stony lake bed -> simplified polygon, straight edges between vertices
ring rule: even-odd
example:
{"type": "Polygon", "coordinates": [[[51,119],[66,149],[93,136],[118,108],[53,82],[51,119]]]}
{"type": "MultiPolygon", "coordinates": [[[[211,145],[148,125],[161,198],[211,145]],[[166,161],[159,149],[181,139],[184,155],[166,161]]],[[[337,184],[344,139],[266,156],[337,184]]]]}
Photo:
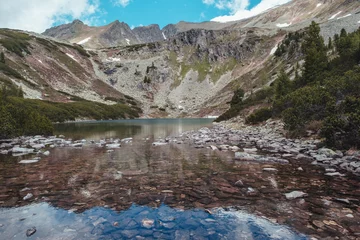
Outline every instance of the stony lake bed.
{"type": "Polygon", "coordinates": [[[0,151],[9,151],[0,156],[0,233],[8,238],[23,239],[29,229],[30,238],[44,239],[48,236],[61,236],[65,239],[127,239],[321,239],[360,239],[360,179],[359,175],[360,155],[357,151],[341,152],[319,147],[319,141],[311,139],[301,140],[283,138],[281,122],[269,121],[265,125],[253,127],[241,126],[241,130],[236,130],[230,123],[226,125],[212,125],[211,121],[186,123],[175,121],[170,124],[139,123],[131,126],[129,122],[118,128],[112,126],[97,128],[92,125],[87,126],[87,135],[75,131],[80,126],[70,125],[59,126],[60,131],[57,137],[43,138],[39,136],[2,142],[0,151]],[[51,221],[43,225],[44,218],[51,221]]]}

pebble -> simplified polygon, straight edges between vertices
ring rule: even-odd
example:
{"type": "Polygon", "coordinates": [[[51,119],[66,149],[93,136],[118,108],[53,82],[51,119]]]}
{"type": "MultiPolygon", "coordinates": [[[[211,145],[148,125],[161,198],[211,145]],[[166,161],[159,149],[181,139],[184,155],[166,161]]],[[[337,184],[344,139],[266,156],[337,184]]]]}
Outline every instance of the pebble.
{"type": "Polygon", "coordinates": [[[153,227],[154,225],[154,220],[150,219],[143,219],[142,222],[142,226],[149,229],[153,227]]]}
{"type": "Polygon", "coordinates": [[[28,193],[27,195],[23,197],[24,202],[25,201],[33,197],[33,194],[32,193],[28,193]]]}
{"type": "Polygon", "coordinates": [[[36,233],[36,231],[37,231],[35,227],[31,227],[33,228],[27,229],[26,234],[27,237],[29,237],[36,233]]]}

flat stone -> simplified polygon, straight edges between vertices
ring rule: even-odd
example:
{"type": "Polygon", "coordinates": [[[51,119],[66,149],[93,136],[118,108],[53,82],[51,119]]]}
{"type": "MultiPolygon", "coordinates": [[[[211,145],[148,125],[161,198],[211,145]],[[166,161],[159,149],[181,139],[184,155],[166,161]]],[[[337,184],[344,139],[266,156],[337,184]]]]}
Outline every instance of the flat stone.
{"type": "Polygon", "coordinates": [[[152,145],[155,146],[163,146],[168,144],[169,143],[157,142],[153,142],[152,145]]]}
{"type": "Polygon", "coordinates": [[[306,196],[308,195],[304,192],[300,191],[295,191],[285,194],[286,198],[289,200],[295,199],[297,198],[301,198],[306,196]]]}
{"type": "Polygon", "coordinates": [[[72,147],[79,147],[79,148],[83,146],[83,143],[76,143],[74,144],[69,145],[72,147]]]}
{"type": "Polygon", "coordinates": [[[106,148],[111,149],[113,149],[120,148],[121,144],[117,143],[113,143],[115,144],[106,144],[106,148]]]}
{"type": "Polygon", "coordinates": [[[32,159],[34,160],[22,160],[18,163],[24,164],[27,164],[36,163],[40,160],[37,159],[32,159]]]}
{"type": "Polygon", "coordinates": [[[34,149],[25,148],[15,147],[13,148],[12,149],[12,153],[30,153],[34,152],[34,149]]]}
{"type": "Polygon", "coordinates": [[[263,168],[263,171],[273,172],[277,172],[278,170],[274,168],[263,168]]]}
{"type": "Polygon", "coordinates": [[[249,153],[253,153],[258,151],[258,149],[256,148],[243,148],[244,152],[249,153]]]}
{"type": "Polygon", "coordinates": [[[43,148],[45,148],[45,145],[43,144],[34,144],[36,145],[32,145],[31,147],[37,149],[37,150],[43,148]]]}
{"type": "Polygon", "coordinates": [[[341,177],[346,175],[342,174],[338,173],[340,172],[330,172],[325,174],[327,176],[341,176],[341,177]]]}
{"type": "Polygon", "coordinates": [[[255,159],[255,157],[250,155],[249,153],[243,152],[236,152],[235,155],[235,159],[240,160],[250,161],[254,161],[255,159]]]}

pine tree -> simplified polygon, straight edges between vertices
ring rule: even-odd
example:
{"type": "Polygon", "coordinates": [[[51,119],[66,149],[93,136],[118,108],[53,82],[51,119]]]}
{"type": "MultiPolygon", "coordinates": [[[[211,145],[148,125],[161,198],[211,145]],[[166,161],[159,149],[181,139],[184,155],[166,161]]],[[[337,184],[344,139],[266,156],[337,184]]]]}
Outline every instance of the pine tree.
{"type": "Polygon", "coordinates": [[[332,39],[333,38],[329,37],[328,46],[328,50],[332,50],[333,48],[332,39]]]}
{"type": "Polygon", "coordinates": [[[5,106],[0,106],[0,138],[7,138],[11,137],[15,135],[15,126],[14,128],[15,123],[14,120],[9,112],[5,106]]]}
{"type": "Polygon", "coordinates": [[[279,99],[287,94],[291,91],[291,82],[289,78],[284,69],[281,69],[279,73],[278,77],[275,81],[275,98],[278,99],[279,99]]]}
{"type": "Polygon", "coordinates": [[[323,38],[320,34],[320,28],[318,24],[313,21],[307,31],[307,35],[303,44],[303,51],[305,55],[304,71],[301,80],[301,85],[304,85],[320,80],[320,76],[325,69],[327,68],[328,62],[327,56],[326,49],[323,38]]]}

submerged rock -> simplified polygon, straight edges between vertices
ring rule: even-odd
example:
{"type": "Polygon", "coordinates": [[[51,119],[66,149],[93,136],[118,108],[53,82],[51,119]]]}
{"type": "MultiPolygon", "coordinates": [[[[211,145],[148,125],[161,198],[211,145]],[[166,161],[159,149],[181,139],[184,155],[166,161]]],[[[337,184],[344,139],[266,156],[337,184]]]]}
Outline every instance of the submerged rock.
{"type": "Polygon", "coordinates": [[[36,233],[36,231],[37,231],[35,227],[31,227],[33,228],[27,229],[26,234],[27,237],[29,237],[36,233]]]}
{"type": "Polygon", "coordinates": [[[300,191],[292,191],[294,192],[286,193],[285,195],[288,200],[296,199],[297,198],[301,198],[306,196],[308,195],[304,192],[300,191]]]}
{"type": "Polygon", "coordinates": [[[107,143],[106,148],[111,149],[113,149],[120,148],[121,144],[117,143],[113,143],[115,144],[108,144],[107,143]]]}
{"type": "Polygon", "coordinates": [[[24,202],[25,201],[33,197],[33,194],[32,193],[28,193],[25,197],[23,197],[24,202]]]}
{"type": "Polygon", "coordinates": [[[34,149],[24,148],[18,147],[14,147],[13,149],[12,147],[12,152],[15,153],[30,153],[34,152],[34,149]]]}
{"type": "Polygon", "coordinates": [[[37,159],[32,159],[34,160],[22,160],[18,163],[24,164],[27,164],[36,163],[40,160],[37,159]]]}
{"type": "Polygon", "coordinates": [[[163,146],[168,144],[169,143],[157,142],[153,142],[152,145],[155,146],[163,146]]]}

